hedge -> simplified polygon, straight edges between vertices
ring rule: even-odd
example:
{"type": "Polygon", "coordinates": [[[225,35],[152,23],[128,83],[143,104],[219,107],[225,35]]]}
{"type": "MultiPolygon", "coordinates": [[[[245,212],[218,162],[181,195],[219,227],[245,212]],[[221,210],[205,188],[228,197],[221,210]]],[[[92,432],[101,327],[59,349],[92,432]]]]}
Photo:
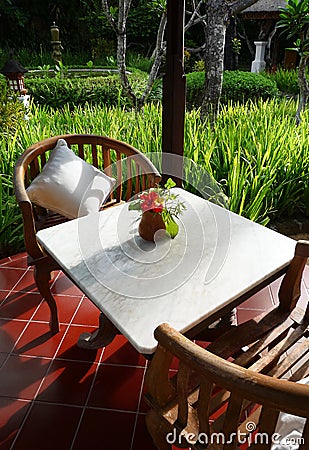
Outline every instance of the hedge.
{"type": "MultiPolygon", "coordinates": [[[[279,95],[279,91],[275,82],[275,81],[267,78],[261,74],[239,71],[225,71],[223,77],[223,82],[221,99],[221,103],[225,104],[229,101],[239,101],[244,102],[250,99],[252,100],[273,98],[279,95]]],[[[190,110],[195,107],[199,107],[201,104],[204,88],[205,75],[204,72],[192,72],[187,75],[187,106],[190,110]]]]}

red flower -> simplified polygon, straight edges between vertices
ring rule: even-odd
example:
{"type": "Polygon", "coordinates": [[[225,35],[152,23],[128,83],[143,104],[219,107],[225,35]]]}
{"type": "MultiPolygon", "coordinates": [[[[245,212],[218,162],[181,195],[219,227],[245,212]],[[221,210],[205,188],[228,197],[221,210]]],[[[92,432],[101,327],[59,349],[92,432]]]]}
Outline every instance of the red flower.
{"type": "Polygon", "coordinates": [[[141,203],[141,208],[144,213],[144,211],[148,211],[150,210],[154,212],[162,212],[163,208],[163,204],[157,192],[153,191],[151,191],[148,193],[140,195],[141,203]]]}
{"type": "Polygon", "coordinates": [[[153,212],[159,213],[162,212],[163,208],[163,206],[161,203],[160,205],[156,206],[158,207],[152,208],[153,212]]]}

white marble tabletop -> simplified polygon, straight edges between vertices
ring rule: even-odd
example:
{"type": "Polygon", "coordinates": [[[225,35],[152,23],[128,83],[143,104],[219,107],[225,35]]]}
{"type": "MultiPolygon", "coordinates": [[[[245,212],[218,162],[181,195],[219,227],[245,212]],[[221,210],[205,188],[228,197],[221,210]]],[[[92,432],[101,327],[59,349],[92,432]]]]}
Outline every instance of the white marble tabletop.
{"type": "Polygon", "coordinates": [[[37,235],[39,242],[89,298],[107,317],[141,354],[152,354],[157,346],[152,332],[160,323],[167,322],[181,332],[186,332],[288,265],[294,255],[295,241],[226,210],[179,188],[174,188],[188,207],[179,220],[179,233],[175,239],[163,238],[154,243],[145,241],[138,236],[139,212],[128,210],[128,203],[39,231],[37,235]]]}

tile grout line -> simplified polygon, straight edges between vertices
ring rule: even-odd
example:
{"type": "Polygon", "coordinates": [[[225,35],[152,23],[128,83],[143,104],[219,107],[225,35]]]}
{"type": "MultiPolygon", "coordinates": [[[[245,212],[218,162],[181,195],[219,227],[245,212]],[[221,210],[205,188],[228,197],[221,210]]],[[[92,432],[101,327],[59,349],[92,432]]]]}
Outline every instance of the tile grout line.
{"type": "MultiPolygon", "coordinates": [[[[20,334],[16,340],[14,345],[9,353],[9,356],[13,354],[14,352],[14,350],[22,337],[26,331],[28,329],[32,318],[40,306],[41,305],[41,301],[30,318],[27,322],[20,334]]],[[[14,322],[14,319],[13,320],[14,322]]]]}
{"type": "MultiPolygon", "coordinates": [[[[58,345],[54,353],[54,356],[50,359],[50,363],[49,363],[44,375],[41,380],[37,389],[34,395],[28,410],[22,420],[17,433],[16,434],[12,443],[10,450],[13,450],[13,448],[22,430],[24,425],[30,414],[34,406],[37,397],[41,387],[42,387],[43,383],[44,382],[54,360],[55,360],[55,356],[68,332],[70,326],[84,297],[83,295],[71,319],[70,324],[66,325],[66,329],[63,336],[58,345]]],[[[27,327],[30,324],[28,323],[27,327]]]]}
{"type": "MultiPolygon", "coordinates": [[[[106,347],[104,347],[101,352],[101,354],[99,359],[96,365],[95,371],[92,382],[90,386],[88,394],[85,400],[79,420],[74,434],[70,448],[70,450],[73,450],[74,445],[81,425],[83,419],[85,414],[85,412],[88,406],[88,402],[96,380],[97,379],[98,371],[100,367],[104,352],[106,347]]],[[[86,297],[85,295],[84,298],[86,297]]]]}
{"type": "MultiPolygon", "coordinates": [[[[0,260],[0,269],[3,268],[7,268],[7,264],[14,263],[18,263],[20,260],[27,259],[27,254],[25,250],[24,252],[18,253],[14,255],[9,256],[0,260]],[[15,255],[19,255],[19,257],[15,259],[12,259],[12,256],[17,256],[15,255]],[[4,262],[5,261],[7,262],[4,262]]],[[[15,268],[19,268],[21,267],[17,267],[15,268]]]]}
{"type": "MultiPolygon", "coordinates": [[[[39,291],[35,290],[36,291],[30,291],[19,289],[21,290],[16,290],[12,289],[11,291],[5,290],[1,290],[4,292],[21,293],[26,293],[40,295],[39,291]]],[[[60,294],[58,293],[54,294],[54,295],[66,297],[78,297],[80,298],[84,296],[84,295],[80,290],[80,293],[78,294],[60,294]]],[[[55,281],[56,280],[54,280],[51,286],[51,287],[54,285],[55,281]]]]}
{"type": "Polygon", "coordinates": [[[143,389],[145,380],[145,377],[148,365],[148,362],[146,361],[144,369],[143,378],[141,384],[141,386],[139,396],[137,407],[137,409],[135,413],[135,419],[134,424],[131,441],[130,448],[130,450],[132,450],[134,442],[135,435],[136,433],[137,423],[139,414],[139,410],[143,393],[143,389]]]}
{"type": "Polygon", "coordinates": [[[26,271],[26,270],[31,267],[30,266],[22,267],[19,266],[19,268],[16,264],[17,267],[15,267],[11,265],[10,266],[6,265],[0,265],[0,270],[4,269],[13,270],[22,270],[26,271]]]}
{"type": "MultiPolygon", "coordinates": [[[[29,267],[25,269],[17,269],[20,270],[24,270],[24,272],[18,280],[8,292],[8,293],[1,302],[0,305],[1,307],[4,302],[10,295],[14,290],[14,289],[17,285],[26,275],[30,270],[30,267],[29,267]]],[[[20,291],[15,291],[18,292],[20,291]]]]}
{"type": "MultiPolygon", "coordinates": [[[[9,358],[12,354],[18,343],[28,327],[30,322],[34,315],[37,311],[41,304],[43,300],[43,298],[40,302],[32,315],[29,320],[24,320],[26,323],[22,331],[16,340],[14,345],[11,349],[10,352],[7,352],[7,356],[3,362],[1,366],[2,367],[4,366],[9,358]]],[[[13,291],[16,286],[26,275],[30,269],[30,267],[27,267],[24,272],[23,274],[19,279],[13,286],[13,287],[8,293],[0,304],[1,307],[3,303],[4,303],[13,291]]],[[[11,319],[6,319],[9,320],[13,320],[11,319]]],[[[18,320],[21,321],[22,323],[22,320],[18,320]]]]}
{"type": "MultiPolygon", "coordinates": [[[[3,264],[2,265],[0,261],[0,270],[2,269],[19,270],[26,270],[28,268],[27,264],[23,267],[18,266],[18,264],[16,264],[16,266],[11,265],[15,262],[18,263],[19,260],[14,261],[12,260],[11,260],[6,263],[3,264]]],[[[21,257],[20,259],[22,259],[21,257]]]]}
{"type": "MultiPolygon", "coordinates": [[[[23,330],[16,341],[15,340],[15,344],[13,347],[10,352],[11,355],[12,353],[16,347],[16,346],[25,332],[28,328],[30,323],[37,312],[41,305],[44,301],[44,297],[39,293],[41,297],[41,300],[35,309],[35,310],[27,322],[23,330]]],[[[11,293],[18,282],[24,277],[20,277],[22,278],[16,283],[11,291],[11,293]]],[[[30,268],[29,266],[26,272],[27,272],[31,269],[30,268]]],[[[25,276],[25,275],[26,274],[22,275],[25,276]]],[[[6,296],[5,300],[7,298],[6,296]]],[[[43,323],[45,323],[44,321],[43,323]]]]}
{"type": "MultiPolygon", "coordinates": [[[[33,408],[34,404],[41,402],[36,400],[39,390],[50,369],[52,362],[56,359],[57,351],[59,351],[60,346],[68,332],[70,326],[75,325],[79,326],[79,324],[73,324],[73,321],[81,304],[85,297],[84,294],[79,302],[71,319],[66,325],[67,327],[64,334],[62,339],[57,347],[48,367],[37,391],[32,400],[29,400],[29,410],[25,415],[19,427],[19,429],[13,441],[11,448],[16,444],[17,438],[21,431],[24,426],[25,422],[33,408]]],[[[104,351],[105,353],[105,347],[101,353],[99,360],[96,362],[97,366],[94,375],[88,394],[83,406],[77,406],[82,410],[80,418],[75,430],[72,442],[70,448],[72,450],[75,444],[78,433],[86,410],[89,408],[88,403],[94,384],[96,380],[99,367],[103,364],[114,365],[102,362],[104,351]]],[[[140,367],[144,369],[143,377],[141,383],[141,385],[136,411],[132,411],[132,414],[135,414],[135,419],[132,434],[131,442],[130,446],[130,450],[132,450],[135,442],[136,435],[136,431],[139,415],[144,413],[139,410],[142,398],[143,387],[144,387],[146,371],[148,366],[148,362],[146,361],[145,365],[140,367]]],[[[277,288],[272,290],[270,286],[268,286],[269,293],[272,303],[277,304],[275,301],[275,296],[277,292],[277,288]]],[[[29,319],[23,331],[15,344],[14,348],[28,326],[31,319],[29,319]]],[[[306,284],[303,280],[303,285],[307,294],[308,294],[308,290],[306,284]]],[[[52,286],[60,276],[60,272],[53,281],[52,286]]],[[[25,275],[24,273],[20,279],[17,283],[19,283],[25,275]]],[[[9,291],[9,293],[12,293],[14,288],[9,291]]],[[[66,405],[63,403],[59,403],[59,405],[66,405]]],[[[24,272],[28,272],[29,268],[24,272]]],[[[36,309],[41,305],[41,301],[39,305],[36,309]]],[[[68,405],[71,406],[76,406],[74,405],[68,405]]],[[[15,283],[14,287],[17,285],[15,283]]],[[[8,297],[6,295],[5,299],[8,297]]],[[[1,301],[0,305],[3,303],[1,301]]],[[[252,308],[247,308],[250,310],[252,308]]],[[[256,311],[261,311],[260,309],[256,311]]],[[[32,314],[31,318],[34,316],[32,314]]]]}
{"type": "MultiPolygon", "coordinates": [[[[13,262],[13,261],[10,256],[7,257],[0,260],[0,267],[5,264],[10,263],[8,262],[13,262]],[[6,261],[4,260],[9,260],[5,263],[1,262],[2,261],[6,261]]],[[[21,259],[20,257],[19,259],[21,259]]]]}

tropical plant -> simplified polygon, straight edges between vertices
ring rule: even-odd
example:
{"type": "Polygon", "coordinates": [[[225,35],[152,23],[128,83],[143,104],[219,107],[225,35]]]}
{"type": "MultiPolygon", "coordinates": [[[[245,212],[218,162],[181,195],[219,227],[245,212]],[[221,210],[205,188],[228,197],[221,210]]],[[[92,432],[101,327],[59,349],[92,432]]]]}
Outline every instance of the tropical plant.
{"type": "MultiPolygon", "coordinates": [[[[193,164],[185,166],[185,186],[187,190],[204,195],[197,187],[205,185],[205,173],[219,184],[230,210],[264,225],[275,219],[288,217],[301,218],[309,215],[309,142],[308,137],[309,109],[301,113],[303,121],[295,128],[295,101],[277,98],[264,101],[241,103],[231,103],[223,106],[214,127],[210,123],[201,121],[199,110],[195,109],[187,113],[184,132],[184,157],[193,164]]],[[[31,104],[30,121],[21,121],[18,131],[0,137],[0,171],[2,183],[1,196],[1,214],[2,220],[0,228],[1,244],[2,248],[21,249],[23,244],[21,220],[12,187],[12,176],[15,163],[22,151],[31,145],[49,136],[70,133],[86,133],[106,135],[127,142],[145,153],[161,172],[162,124],[162,110],[159,104],[147,104],[142,112],[116,107],[84,105],[71,109],[67,106],[60,109],[52,109],[31,104]]]]}
{"type": "MultiPolygon", "coordinates": [[[[240,71],[225,71],[223,74],[223,78],[221,98],[221,103],[226,104],[230,101],[237,101],[244,102],[248,100],[256,100],[260,98],[264,99],[273,98],[277,96],[279,92],[275,81],[268,77],[266,77],[262,74],[240,71]]],[[[187,75],[187,91],[186,102],[188,108],[198,107],[201,106],[205,81],[205,76],[204,72],[193,72],[187,75]]]]}
{"type": "Polygon", "coordinates": [[[297,70],[293,69],[288,69],[279,68],[273,72],[264,71],[259,74],[263,76],[270,79],[275,82],[279,90],[283,95],[292,96],[297,96],[299,93],[299,88],[297,70]]]}
{"type": "Polygon", "coordinates": [[[297,51],[300,56],[300,60],[298,70],[298,78],[300,93],[300,99],[296,115],[296,123],[299,124],[300,120],[300,113],[305,107],[307,103],[309,95],[309,85],[306,76],[306,68],[309,55],[309,0],[288,0],[287,6],[284,8],[280,8],[280,19],[277,24],[277,28],[283,28],[283,30],[287,32],[287,38],[296,38],[293,50],[297,51]]]}
{"type": "Polygon", "coordinates": [[[12,176],[2,173],[0,176],[0,249],[0,259],[5,256],[20,250],[23,247],[22,222],[21,214],[17,205],[13,191],[12,176]]]}
{"type": "Polygon", "coordinates": [[[19,130],[24,128],[27,122],[22,119],[20,126],[14,133],[12,129],[8,132],[1,134],[0,132],[0,258],[9,254],[19,251],[23,248],[23,244],[22,223],[21,214],[14,195],[13,186],[13,176],[14,166],[20,153],[20,147],[18,141],[19,130]]]}
{"type": "Polygon", "coordinates": [[[0,135],[14,132],[18,127],[25,115],[25,109],[22,103],[18,100],[17,95],[9,90],[4,76],[0,74],[0,135]]]}

